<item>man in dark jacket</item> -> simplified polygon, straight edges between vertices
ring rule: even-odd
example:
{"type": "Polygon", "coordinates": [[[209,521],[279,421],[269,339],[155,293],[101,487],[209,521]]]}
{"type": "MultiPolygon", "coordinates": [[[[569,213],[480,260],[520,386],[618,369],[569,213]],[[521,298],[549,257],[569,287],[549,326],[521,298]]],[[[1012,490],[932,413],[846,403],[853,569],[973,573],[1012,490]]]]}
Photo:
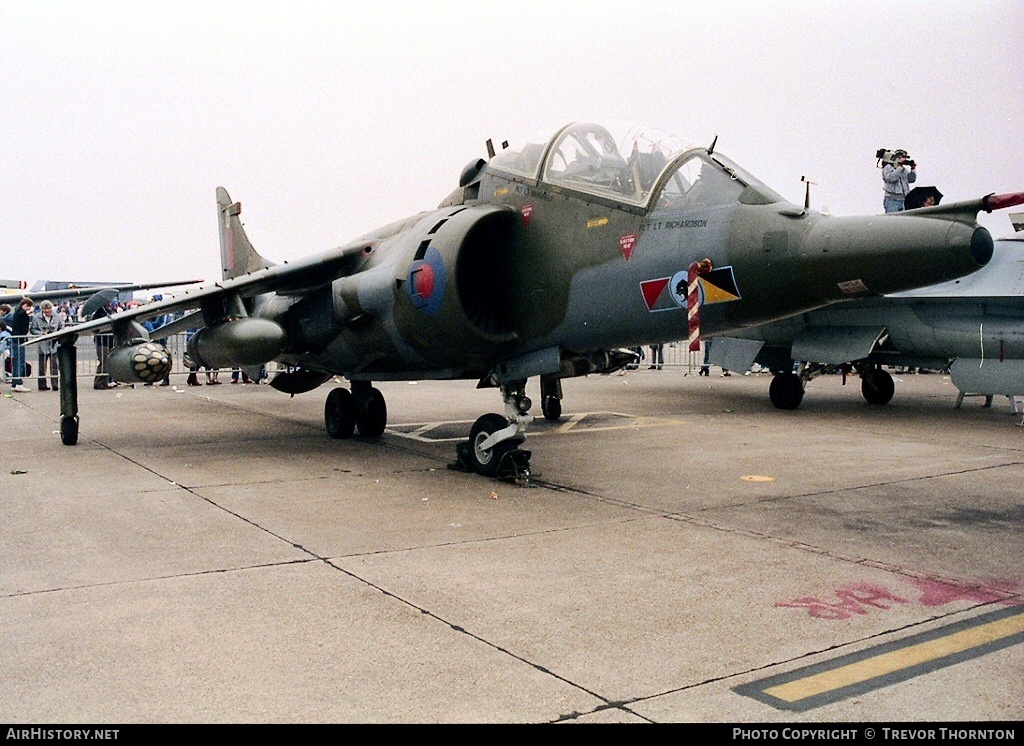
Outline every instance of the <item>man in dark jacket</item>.
{"type": "Polygon", "coordinates": [[[28,335],[34,304],[31,298],[25,297],[19,302],[19,306],[12,312],[11,317],[10,330],[12,334],[11,344],[12,362],[12,391],[26,392],[30,390],[23,385],[22,379],[25,374],[25,366],[24,341],[28,335]]]}

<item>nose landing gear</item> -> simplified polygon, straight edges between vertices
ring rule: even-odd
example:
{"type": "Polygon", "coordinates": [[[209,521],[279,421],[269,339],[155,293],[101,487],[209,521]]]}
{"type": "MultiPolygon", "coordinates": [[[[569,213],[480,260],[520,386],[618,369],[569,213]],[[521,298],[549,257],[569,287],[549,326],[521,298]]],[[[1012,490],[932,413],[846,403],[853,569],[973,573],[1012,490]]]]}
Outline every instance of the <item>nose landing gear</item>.
{"type": "Polygon", "coordinates": [[[529,463],[530,451],[518,448],[525,440],[525,430],[533,418],[528,412],[533,403],[525,394],[526,381],[522,380],[500,385],[506,411],[504,416],[494,413],[484,414],[473,424],[468,441],[458,443],[456,447],[457,460],[449,467],[461,471],[471,471],[487,477],[497,478],[524,486],[532,486],[532,477],[529,463]]]}

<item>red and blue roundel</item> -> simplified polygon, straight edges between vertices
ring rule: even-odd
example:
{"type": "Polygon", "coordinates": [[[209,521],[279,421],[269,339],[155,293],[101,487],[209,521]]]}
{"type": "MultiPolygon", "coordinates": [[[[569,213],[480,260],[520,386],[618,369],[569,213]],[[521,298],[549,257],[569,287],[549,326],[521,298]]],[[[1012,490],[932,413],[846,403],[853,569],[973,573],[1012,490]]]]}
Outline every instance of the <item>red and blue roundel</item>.
{"type": "Polygon", "coordinates": [[[446,285],[446,272],[444,263],[440,252],[431,246],[426,251],[422,260],[414,261],[410,268],[407,280],[407,288],[414,307],[432,316],[440,310],[444,297],[446,285]]]}

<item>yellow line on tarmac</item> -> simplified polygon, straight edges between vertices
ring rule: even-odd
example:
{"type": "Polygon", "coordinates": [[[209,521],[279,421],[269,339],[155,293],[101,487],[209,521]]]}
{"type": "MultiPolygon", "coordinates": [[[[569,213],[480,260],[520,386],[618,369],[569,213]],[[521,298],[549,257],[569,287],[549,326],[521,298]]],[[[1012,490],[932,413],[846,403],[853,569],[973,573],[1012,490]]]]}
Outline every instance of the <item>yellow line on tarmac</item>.
{"type": "Polygon", "coordinates": [[[574,415],[566,422],[557,428],[557,432],[562,433],[570,431],[586,417],[588,413],[578,413],[574,415]]]}
{"type": "Polygon", "coordinates": [[[1024,612],[957,632],[932,640],[912,645],[823,672],[765,689],[764,693],[786,702],[795,702],[897,672],[912,667],[969,650],[1024,632],[1024,612]]]}

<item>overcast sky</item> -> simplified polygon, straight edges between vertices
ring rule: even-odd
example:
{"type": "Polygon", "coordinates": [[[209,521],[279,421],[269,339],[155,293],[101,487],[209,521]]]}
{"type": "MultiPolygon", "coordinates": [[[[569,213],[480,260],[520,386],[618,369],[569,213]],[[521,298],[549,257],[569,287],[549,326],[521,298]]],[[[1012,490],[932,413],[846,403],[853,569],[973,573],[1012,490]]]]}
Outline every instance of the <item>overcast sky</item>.
{"type": "MultiPolygon", "coordinates": [[[[919,185],[935,184],[951,201],[1024,190],[1024,1],[784,2],[380,2],[19,2],[0,0],[0,278],[140,281],[220,277],[214,190],[220,184],[243,204],[243,220],[255,247],[271,260],[291,259],[336,246],[374,227],[437,205],[455,186],[463,165],[485,154],[484,143],[547,133],[572,120],[630,119],[667,129],[703,145],[719,134],[718,148],[793,202],[803,202],[802,174],[816,182],[811,206],[844,215],[881,213],[882,187],[874,156],[877,148],[907,148],[919,164],[919,185]]],[[[1005,210],[981,220],[998,237],[1012,232],[1005,210]]]]}

